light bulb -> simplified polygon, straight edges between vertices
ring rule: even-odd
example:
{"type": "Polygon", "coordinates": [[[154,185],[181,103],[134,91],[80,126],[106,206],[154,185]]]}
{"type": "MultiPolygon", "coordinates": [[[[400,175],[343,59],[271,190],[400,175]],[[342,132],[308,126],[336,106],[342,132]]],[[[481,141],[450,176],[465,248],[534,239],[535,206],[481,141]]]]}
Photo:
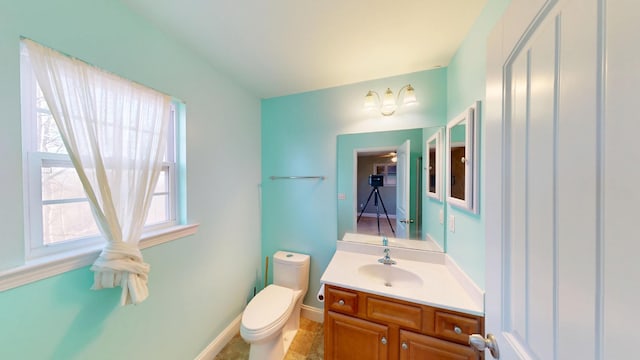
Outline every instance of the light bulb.
{"type": "Polygon", "coordinates": [[[387,116],[393,115],[397,107],[396,103],[395,98],[392,91],[389,88],[385,91],[382,102],[381,111],[382,115],[387,116]]]}
{"type": "Polygon", "coordinates": [[[414,88],[410,85],[408,85],[406,89],[405,94],[403,98],[403,103],[404,105],[415,104],[417,103],[417,99],[416,97],[414,88]]]}
{"type": "Polygon", "coordinates": [[[365,95],[364,108],[366,111],[373,110],[376,108],[376,102],[374,96],[374,92],[370,90],[369,90],[367,94],[365,95]]]}

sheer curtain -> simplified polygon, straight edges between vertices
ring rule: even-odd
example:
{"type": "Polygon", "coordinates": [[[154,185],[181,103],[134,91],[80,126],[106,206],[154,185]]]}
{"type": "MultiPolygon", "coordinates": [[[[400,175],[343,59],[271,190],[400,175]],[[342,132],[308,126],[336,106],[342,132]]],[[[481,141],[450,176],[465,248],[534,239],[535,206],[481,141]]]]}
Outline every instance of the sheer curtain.
{"type": "Polygon", "coordinates": [[[141,235],[164,156],[170,108],[170,97],[99,69],[28,40],[23,40],[38,82],[55,120],[70,157],[83,185],[98,227],[108,243],[91,269],[94,273],[94,289],[122,287],[121,304],[138,304],[148,297],[147,284],[149,265],[145,263],[137,245],[141,235]]]}

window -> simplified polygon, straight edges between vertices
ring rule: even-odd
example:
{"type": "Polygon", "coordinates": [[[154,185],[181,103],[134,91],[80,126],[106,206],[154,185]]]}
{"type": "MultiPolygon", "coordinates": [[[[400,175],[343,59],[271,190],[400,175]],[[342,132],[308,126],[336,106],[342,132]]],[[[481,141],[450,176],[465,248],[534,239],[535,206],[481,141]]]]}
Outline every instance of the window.
{"type": "Polygon", "coordinates": [[[397,165],[394,163],[376,163],[373,167],[373,174],[382,175],[384,176],[384,186],[396,186],[397,180],[397,165]]]}
{"type": "MultiPolygon", "coordinates": [[[[91,212],[83,187],[67,153],[56,124],[39,87],[29,61],[27,52],[23,50],[21,54],[21,90],[22,110],[25,207],[26,257],[31,259],[105,243],[100,234],[91,212]]],[[[174,102],[171,109],[171,118],[163,167],[158,180],[146,222],[145,231],[157,230],[175,225],[177,216],[176,135],[176,124],[181,106],[174,102]]]]}

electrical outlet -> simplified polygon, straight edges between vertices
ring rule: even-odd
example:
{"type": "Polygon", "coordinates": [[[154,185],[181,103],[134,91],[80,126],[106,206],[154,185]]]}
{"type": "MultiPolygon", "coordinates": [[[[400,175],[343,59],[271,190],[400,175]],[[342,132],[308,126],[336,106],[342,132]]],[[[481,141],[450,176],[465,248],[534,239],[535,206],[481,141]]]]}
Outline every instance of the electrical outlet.
{"type": "Polygon", "coordinates": [[[448,221],[449,231],[453,233],[455,233],[455,219],[454,215],[450,215],[448,221]]]}

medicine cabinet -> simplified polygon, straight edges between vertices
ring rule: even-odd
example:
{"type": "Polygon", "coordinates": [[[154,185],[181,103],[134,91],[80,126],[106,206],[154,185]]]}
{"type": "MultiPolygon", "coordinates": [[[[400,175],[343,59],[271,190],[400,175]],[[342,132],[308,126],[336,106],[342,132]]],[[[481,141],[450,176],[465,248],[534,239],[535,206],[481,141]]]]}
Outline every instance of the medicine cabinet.
{"type": "Polygon", "coordinates": [[[432,198],[439,200],[442,200],[442,186],[441,182],[442,166],[442,130],[437,130],[426,142],[426,157],[425,166],[427,178],[426,185],[427,195],[432,198]]]}
{"type": "Polygon", "coordinates": [[[478,101],[447,123],[447,133],[446,137],[447,149],[446,153],[447,159],[447,202],[451,205],[476,213],[479,211],[478,200],[478,161],[477,119],[480,109],[480,102],[478,101]]]}

